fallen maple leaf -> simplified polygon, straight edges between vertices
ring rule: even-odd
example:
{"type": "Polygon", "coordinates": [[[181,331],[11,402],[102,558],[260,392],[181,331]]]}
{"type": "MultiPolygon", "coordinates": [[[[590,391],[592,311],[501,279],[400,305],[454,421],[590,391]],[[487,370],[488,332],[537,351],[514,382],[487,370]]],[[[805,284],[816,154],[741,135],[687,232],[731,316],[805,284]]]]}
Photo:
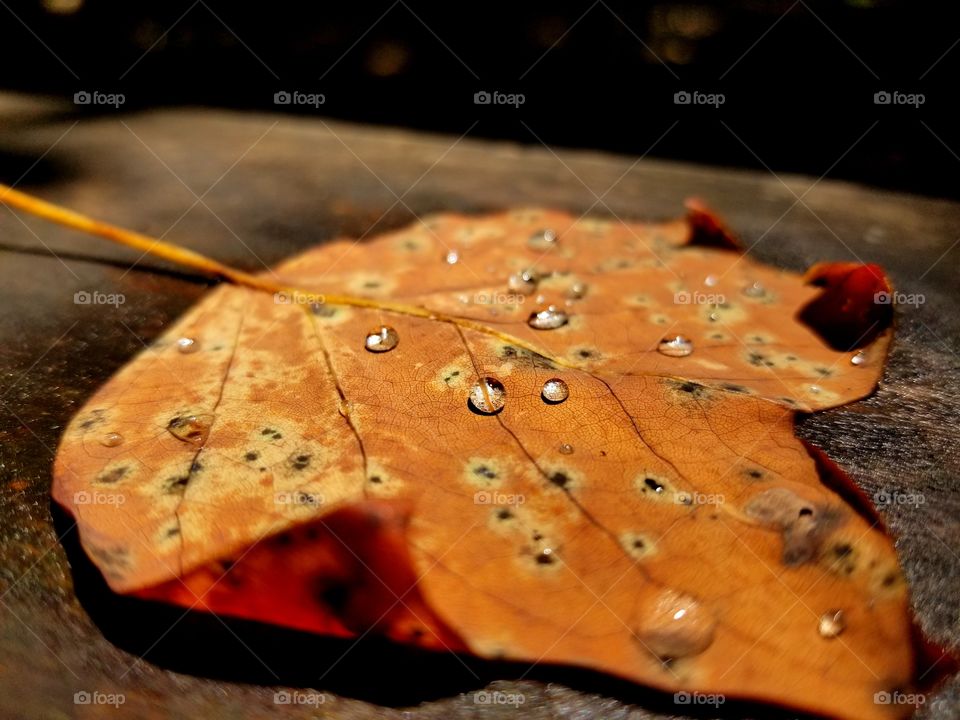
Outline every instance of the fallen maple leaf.
{"type": "Polygon", "coordinates": [[[794,413],[838,406],[870,394],[879,378],[891,335],[891,317],[872,295],[891,290],[879,267],[819,265],[808,279],[759,264],[738,252],[726,227],[697,202],[686,220],[654,224],[609,222],[535,208],[479,217],[440,215],[362,244],[346,241],[323,244],[256,278],[177,248],[89,220],[7,189],[2,200],[51,219],[215,273],[240,284],[218,287],[98,391],[65,430],[54,467],[53,497],[77,518],[83,546],[114,591],[319,633],[353,637],[373,630],[402,643],[493,658],[580,665],[662,689],[716,693],[840,717],[892,717],[911,712],[908,706],[878,703],[874,694],[912,689],[917,674],[907,590],[892,544],[842,471],[794,436],[794,413]]]}

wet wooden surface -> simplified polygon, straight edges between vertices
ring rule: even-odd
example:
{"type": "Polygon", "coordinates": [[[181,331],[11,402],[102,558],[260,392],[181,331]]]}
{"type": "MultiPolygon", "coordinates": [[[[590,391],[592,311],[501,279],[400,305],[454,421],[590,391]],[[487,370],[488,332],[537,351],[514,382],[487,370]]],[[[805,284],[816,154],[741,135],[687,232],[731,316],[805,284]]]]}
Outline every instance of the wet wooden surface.
{"type": "MultiPolygon", "coordinates": [[[[899,307],[896,343],[882,387],[867,401],[801,420],[800,434],[828,452],[872,496],[916,500],[881,504],[881,512],[895,534],[921,626],[938,642],[960,648],[960,452],[956,438],[960,425],[960,289],[960,205],[812,178],[726,170],[612,156],[415,134],[308,119],[190,110],[76,118],[68,107],[0,98],[0,180],[101,218],[166,238],[254,271],[318,242],[394,228],[433,211],[483,212],[521,205],[542,205],[627,219],[676,217],[686,196],[699,195],[724,215],[761,260],[799,271],[818,260],[857,259],[883,264],[902,293],[923,294],[924,304],[899,307]]],[[[115,598],[79,551],[69,520],[49,506],[50,469],[60,430],[93,390],[201,295],[208,282],[147,258],[0,208],[0,716],[38,718],[86,717],[101,709],[74,704],[74,692],[122,693],[126,698],[116,717],[329,717],[333,718],[646,717],[676,712],[670,699],[587,673],[545,667],[501,666],[463,658],[416,656],[375,641],[335,642],[115,598]],[[485,689],[525,695],[523,708],[476,704],[474,692],[485,689]],[[322,692],[320,705],[274,705],[274,693],[286,688],[322,692]],[[117,307],[74,304],[75,292],[122,293],[126,301],[117,307]]],[[[960,717],[960,684],[955,680],[925,703],[924,713],[936,718],[960,717]]],[[[727,705],[719,714],[756,711],[727,705]]]]}

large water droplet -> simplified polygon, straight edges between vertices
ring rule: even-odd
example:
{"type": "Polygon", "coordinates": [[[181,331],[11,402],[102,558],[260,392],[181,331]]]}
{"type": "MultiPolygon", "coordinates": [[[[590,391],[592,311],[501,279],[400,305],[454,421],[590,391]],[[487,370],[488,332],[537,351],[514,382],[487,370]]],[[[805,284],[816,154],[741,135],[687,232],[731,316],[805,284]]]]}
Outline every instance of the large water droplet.
{"type": "Polygon", "coordinates": [[[182,353],[187,354],[195,352],[199,349],[199,342],[193,338],[187,337],[181,337],[176,342],[176,346],[179,352],[182,353]]]}
{"type": "Polygon", "coordinates": [[[528,244],[531,248],[539,250],[546,250],[555,247],[558,239],[556,232],[548,227],[534,232],[528,239],[528,244]]]}
{"type": "Polygon", "coordinates": [[[542,390],[542,396],[545,401],[552,404],[559,404],[566,400],[569,396],[569,389],[567,383],[563,380],[559,378],[551,378],[544,383],[542,390]]]}
{"type": "Polygon", "coordinates": [[[569,318],[566,312],[553,305],[551,305],[546,308],[536,311],[529,316],[528,323],[533,329],[544,330],[555,329],[567,324],[569,318]]]}
{"type": "Polygon", "coordinates": [[[378,328],[371,330],[367,335],[365,341],[365,347],[369,352],[380,353],[389,351],[396,347],[399,341],[399,337],[397,331],[389,326],[383,325],[378,328]]]}
{"type": "Polygon", "coordinates": [[[167,429],[177,439],[199,445],[203,445],[206,441],[213,423],[213,415],[207,414],[200,414],[196,415],[187,415],[174,417],[168,424],[167,429]]]}
{"type": "Polygon", "coordinates": [[[818,631],[821,636],[825,638],[834,638],[840,635],[846,628],[846,620],[843,611],[838,609],[832,609],[820,616],[818,624],[818,631]]]}
{"type": "Polygon", "coordinates": [[[537,274],[531,268],[518,273],[511,275],[508,280],[508,288],[512,291],[521,293],[525,295],[531,294],[536,290],[538,282],[537,274]]]}
{"type": "Polygon", "coordinates": [[[103,445],[107,447],[114,447],[118,446],[124,442],[123,436],[115,432],[110,432],[101,437],[100,442],[103,445]]]}
{"type": "Polygon", "coordinates": [[[692,340],[682,335],[673,336],[662,339],[658,345],[657,349],[660,353],[669,357],[685,357],[691,355],[694,349],[692,340]]]}
{"type": "Polygon", "coordinates": [[[503,408],[505,400],[506,392],[503,384],[495,378],[489,377],[484,377],[470,389],[469,404],[478,412],[489,415],[495,414],[503,408]]]}
{"type": "Polygon", "coordinates": [[[716,621],[711,612],[692,596],[670,589],[665,589],[657,596],[640,622],[637,634],[644,647],[661,658],[679,658],[698,654],[706,649],[713,641],[716,621]]]}
{"type": "Polygon", "coordinates": [[[868,359],[865,351],[861,350],[856,353],[850,358],[850,363],[855,366],[861,366],[866,364],[868,359]]]}

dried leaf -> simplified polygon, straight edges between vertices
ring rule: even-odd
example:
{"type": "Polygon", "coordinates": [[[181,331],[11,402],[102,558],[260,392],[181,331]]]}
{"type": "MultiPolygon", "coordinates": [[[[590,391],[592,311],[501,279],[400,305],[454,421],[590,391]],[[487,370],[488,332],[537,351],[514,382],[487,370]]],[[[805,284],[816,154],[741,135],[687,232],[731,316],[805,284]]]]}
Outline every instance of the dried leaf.
{"type": "Polygon", "coordinates": [[[216,289],[98,391],[65,431],[56,461],[53,494],[78,520],[83,546],[116,592],[322,633],[351,637],[372,630],[403,643],[488,657],[586,666],[665,690],[691,690],[775,703],[838,717],[893,717],[911,708],[874,702],[874,693],[913,688],[916,662],[906,587],[892,544],[842,471],[794,436],[794,412],[834,407],[870,394],[878,381],[890,337],[890,318],[871,296],[891,289],[876,266],[820,265],[808,279],[759,264],[734,249],[730,232],[698,203],[685,220],[654,224],[611,222],[534,209],[480,217],[441,215],[362,244],[346,240],[309,250],[260,279],[260,289],[227,285],[216,289]],[[345,296],[369,298],[362,303],[340,304],[345,296]]]}

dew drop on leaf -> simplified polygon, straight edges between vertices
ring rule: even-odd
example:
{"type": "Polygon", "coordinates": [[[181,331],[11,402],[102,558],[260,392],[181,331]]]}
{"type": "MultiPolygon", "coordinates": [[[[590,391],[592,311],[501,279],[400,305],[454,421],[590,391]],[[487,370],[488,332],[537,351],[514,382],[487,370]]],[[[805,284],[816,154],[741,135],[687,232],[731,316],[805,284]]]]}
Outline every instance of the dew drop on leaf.
{"type": "Polygon", "coordinates": [[[567,383],[563,380],[559,378],[551,378],[544,383],[542,390],[542,396],[545,401],[552,404],[559,404],[566,400],[569,396],[569,389],[567,383]]]}
{"type": "Polygon", "coordinates": [[[536,290],[538,281],[536,273],[532,270],[528,269],[518,273],[511,275],[508,280],[508,288],[512,291],[521,293],[525,295],[531,294],[536,290]]]}
{"type": "Polygon", "coordinates": [[[459,262],[459,255],[458,251],[454,250],[450,250],[444,257],[445,262],[450,265],[453,265],[459,262]]]}
{"type": "Polygon", "coordinates": [[[570,443],[564,443],[559,446],[559,451],[561,454],[568,455],[573,454],[574,448],[570,443]]]}
{"type": "Polygon", "coordinates": [[[742,294],[748,297],[755,298],[763,297],[766,293],[764,288],[760,282],[754,282],[745,286],[742,290],[742,294]]]}
{"type": "Polygon", "coordinates": [[[115,432],[111,432],[104,435],[100,440],[101,444],[107,447],[114,447],[118,446],[124,442],[123,436],[115,432]]]}
{"type": "Polygon", "coordinates": [[[712,644],[716,623],[715,618],[698,600],[689,595],[670,589],[664,589],[656,598],[638,627],[638,637],[645,648],[662,658],[680,658],[700,653],[712,644]]]}
{"type": "Polygon", "coordinates": [[[850,359],[850,363],[855,366],[861,366],[867,363],[867,354],[861,350],[854,354],[850,359]]]}
{"type": "Polygon", "coordinates": [[[575,282],[567,289],[566,294],[567,299],[574,300],[582,299],[586,294],[588,287],[586,283],[580,282],[575,282]]]}
{"type": "Polygon", "coordinates": [[[177,439],[199,445],[205,444],[213,421],[213,416],[205,414],[178,416],[171,419],[167,426],[168,431],[177,439]]]}
{"type": "Polygon", "coordinates": [[[826,612],[820,616],[818,624],[818,631],[821,636],[825,638],[834,638],[841,634],[846,628],[846,622],[844,614],[842,610],[833,609],[826,612]]]}
{"type": "Polygon", "coordinates": [[[470,389],[469,403],[477,412],[488,415],[497,414],[504,406],[506,392],[502,383],[494,377],[484,377],[470,389]]]}
{"type": "Polygon", "coordinates": [[[369,352],[380,353],[390,351],[396,347],[399,341],[399,337],[397,331],[389,326],[383,325],[367,333],[365,341],[365,347],[369,352]]]}
{"type": "Polygon", "coordinates": [[[528,325],[534,329],[543,330],[555,329],[567,324],[569,318],[566,312],[553,305],[551,305],[543,309],[533,312],[528,319],[528,325]]]}
{"type": "Polygon", "coordinates": [[[673,336],[662,339],[658,345],[657,350],[662,354],[669,357],[685,357],[691,355],[693,351],[693,341],[682,335],[673,336]]]}
{"type": "Polygon", "coordinates": [[[181,353],[187,354],[195,352],[199,349],[199,342],[193,338],[187,337],[181,337],[176,342],[177,349],[181,353]]]}
{"type": "Polygon", "coordinates": [[[555,231],[548,228],[535,231],[528,239],[528,243],[529,247],[539,250],[546,250],[555,247],[558,239],[555,231]]]}

